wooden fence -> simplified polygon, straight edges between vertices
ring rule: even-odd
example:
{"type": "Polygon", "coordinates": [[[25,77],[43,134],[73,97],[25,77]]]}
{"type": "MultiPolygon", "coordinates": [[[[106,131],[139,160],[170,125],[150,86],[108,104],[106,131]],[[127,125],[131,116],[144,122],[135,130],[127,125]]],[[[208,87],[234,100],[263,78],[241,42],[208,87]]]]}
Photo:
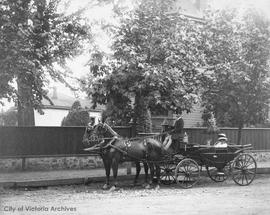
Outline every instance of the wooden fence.
{"type": "MultiPolygon", "coordinates": [[[[269,151],[270,149],[270,128],[243,128],[242,133],[241,144],[245,145],[246,144],[250,144],[253,146],[253,150],[260,151],[269,151]]],[[[204,128],[189,128],[185,129],[189,137],[189,142],[192,143],[202,144],[206,144],[206,140],[210,137],[205,133],[206,129],[204,128]]],[[[237,144],[238,130],[237,128],[221,128],[221,132],[225,133],[228,138],[229,143],[236,144],[237,144]]],[[[211,138],[212,138],[214,142],[216,139],[216,135],[212,135],[211,138]]]]}
{"type": "MultiPolygon", "coordinates": [[[[0,158],[11,157],[30,157],[53,156],[63,156],[86,155],[87,153],[83,151],[82,139],[85,129],[84,127],[0,127],[0,158]]],[[[131,137],[134,135],[133,130],[131,126],[125,127],[114,127],[113,129],[122,136],[131,137]]]]}
{"type": "MultiPolygon", "coordinates": [[[[83,151],[82,138],[85,127],[0,127],[0,158],[10,157],[47,156],[67,156],[84,155],[88,154],[83,151]]],[[[270,150],[270,129],[263,128],[259,129],[248,128],[242,130],[242,144],[252,144],[254,150],[261,150],[263,151],[270,150]]],[[[185,128],[186,131],[189,137],[189,143],[206,144],[206,140],[208,137],[205,133],[205,128],[185,128]]],[[[114,127],[114,130],[122,136],[130,137],[134,136],[134,129],[130,126],[125,127],[114,127]]],[[[237,139],[237,129],[229,128],[225,128],[220,131],[225,133],[231,143],[236,143],[237,139]]]]}

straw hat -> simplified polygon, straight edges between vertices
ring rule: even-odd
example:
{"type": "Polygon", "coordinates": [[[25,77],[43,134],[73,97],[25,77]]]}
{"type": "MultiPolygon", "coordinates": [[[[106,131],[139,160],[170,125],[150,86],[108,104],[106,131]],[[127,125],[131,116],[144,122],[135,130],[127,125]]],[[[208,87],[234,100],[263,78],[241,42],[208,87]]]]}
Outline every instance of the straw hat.
{"type": "Polygon", "coordinates": [[[218,140],[223,140],[227,141],[227,139],[226,134],[222,133],[218,134],[218,140]]]}

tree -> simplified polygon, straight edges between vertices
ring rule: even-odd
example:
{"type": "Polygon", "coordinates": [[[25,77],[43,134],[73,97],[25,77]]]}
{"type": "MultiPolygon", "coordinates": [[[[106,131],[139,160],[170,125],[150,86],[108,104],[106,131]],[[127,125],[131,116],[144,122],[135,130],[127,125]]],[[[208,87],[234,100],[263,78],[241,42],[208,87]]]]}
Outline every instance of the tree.
{"type": "Polygon", "coordinates": [[[17,110],[16,110],[11,109],[7,111],[0,114],[0,122],[2,122],[2,125],[7,126],[17,126],[17,110]]]}
{"type": "Polygon", "coordinates": [[[128,108],[133,104],[133,117],[135,122],[139,123],[138,132],[147,132],[151,131],[150,120],[150,112],[151,108],[158,108],[166,111],[171,110],[178,112],[185,110],[189,111],[198,98],[199,77],[197,68],[203,64],[203,56],[200,47],[199,29],[202,27],[199,23],[195,23],[177,14],[172,14],[168,12],[172,2],[170,1],[160,1],[148,0],[142,2],[137,8],[128,15],[123,17],[114,35],[114,40],[112,48],[113,52],[113,56],[107,64],[102,61],[102,54],[94,55],[91,66],[91,71],[95,78],[91,78],[88,84],[88,93],[92,98],[94,103],[106,104],[112,100],[114,101],[121,97],[119,104],[122,109],[128,108]]]}
{"type": "Polygon", "coordinates": [[[57,10],[60,0],[51,0],[47,1],[39,0],[2,0],[0,8],[1,17],[0,18],[0,63],[1,67],[0,80],[0,98],[5,98],[16,102],[18,109],[18,126],[29,126],[34,125],[34,109],[41,111],[42,106],[41,102],[42,98],[50,99],[46,95],[44,88],[49,77],[59,81],[64,82],[68,85],[65,81],[66,71],[54,69],[56,64],[64,67],[66,59],[74,56],[84,49],[82,41],[89,40],[89,27],[77,13],[69,15],[57,12],[57,10]],[[18,85],[14,88],[14,81],[18,85]]]}
{"type": "Polygon", "coordinates": [[[209,14],[207,23],[204,30],[204,46],[208,67],[205,73],[203,84],[204,88],[203,96],[204,106],[210,111],[214,111],[217,117],[218,123],[223,126],[236,126],[239,128],[238,137],[238,144],[240,144],[241,136],[241,131],[244,125],[252,125],[265,121],[267,117],[269,108],[270,88],[269,64],[270,54],[270,32],[269,21],[265,20],[259,13],[253,10],[248,10],[241,18],[236,10],[230,11],[226,10],[209,14]]]}
{"type": "Polygon", "coordinates": [[[61,126],[87,126],[87,125],[90,121],[89,114],[87,110],[82,108],[80,103],[79,101],[75,101],[72,106],[68,114],[62,121],[61,126]]]}

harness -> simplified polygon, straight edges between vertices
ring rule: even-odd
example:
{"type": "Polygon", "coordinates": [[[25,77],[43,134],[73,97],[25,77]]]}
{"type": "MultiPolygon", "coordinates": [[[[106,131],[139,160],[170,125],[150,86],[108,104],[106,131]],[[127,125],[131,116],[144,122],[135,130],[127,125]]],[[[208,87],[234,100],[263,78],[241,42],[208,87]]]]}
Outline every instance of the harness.
{"type": "MultiPolygon", "coordinates": [[[[142,162],[151,163],[155,163],[162,162],[163,160],[157,161],[152,161],[148,159],[149,155],[146,150],[146,153],[145,158],[139,158],[128,153],[129,144],[130,140],[124,141],[126,140],[123,140],[125,145],[125,150],[121,149],[121,148],[114,145],[113,142],[119,138],[105,138],[107,139],[111,139],[111,141],[103,147],[102,146],[101,151],[105,150],[104,151],[109,149],[110,147],[113,148],[122,153],[126,156],[132,159],[137,160],[142,162]]],[[[166,155],[164,155],[164,160],[166,160],[167,160],[169,159],[167,158],[172,156],[168,154],[166,155]]],[[[145,143],[144,144],[146,143],[146,138],[132,138],[135,139],[143,139],[145,143]]]]}
{"type": "Polygon", "coordinates": [[[114,131],[106,124],[105,123],[106,129],[108,129],[110,131],[113,136],[114,137],[98,137],[97,139],[101,140],[101,143],[97,146],[100,147],[100,153],[104,153],[106,151],[111,147],[120,152],[124,154],[123,155],[128,157],[132,159],[144,162],[152,163],[156,163],[158,161],[152,161],[148,160],[149,154],[148,155],[148,150],[145,151],[145,158],[139,158],[128,153],[128,149],[131,145],[130,141],[136,140],[143,141],[143,143],[146,147],[147,143],[146,139],[148,138],[152,138],[158,140],[160,143],[161,141],[161,136],[168,132],[165,132],[158,135],[153,135],[145,137],[139,137],[131,138],[127,140],[122,140],[124,144],[124,149],[114,145],[113,143],[114,143],[117,139],[118,141],[120,136],[114,131]],[[106,140],[110,140],[106,145],[102,146],[106,140]]]}

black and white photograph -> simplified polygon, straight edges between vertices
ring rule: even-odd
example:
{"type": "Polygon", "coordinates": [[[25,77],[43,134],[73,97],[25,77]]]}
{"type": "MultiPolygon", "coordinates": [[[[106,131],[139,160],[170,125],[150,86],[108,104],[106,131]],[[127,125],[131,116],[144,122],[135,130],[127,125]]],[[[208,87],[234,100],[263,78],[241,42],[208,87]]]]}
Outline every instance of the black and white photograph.
{"type": "Polygon", "coordinates": [[[270,0],[65,0],[0,0],[0,215],[178,215],[270,215],[270,0]]]}

